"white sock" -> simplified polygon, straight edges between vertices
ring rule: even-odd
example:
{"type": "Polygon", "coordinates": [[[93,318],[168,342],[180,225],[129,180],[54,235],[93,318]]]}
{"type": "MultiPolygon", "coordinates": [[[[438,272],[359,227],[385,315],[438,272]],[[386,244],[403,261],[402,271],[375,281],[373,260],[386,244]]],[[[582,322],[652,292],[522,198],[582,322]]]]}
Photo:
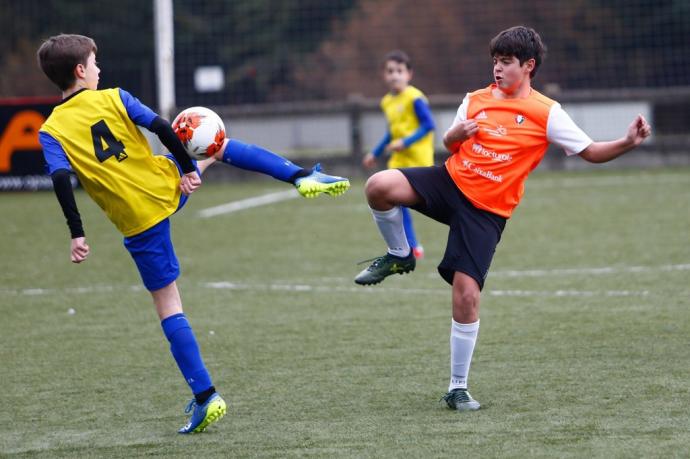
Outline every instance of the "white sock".
{"type": "Polygon", "coordinates": [[[388,247],[388,253],[400,257],[407,257],[411,251],[405,234],[403,223],[403,214],[400,207],[396,206],[389,210],[385,211],[370,209],[381,234],[388,247]]]}
{"type": "Polygon", "coordinates": [[[467,389],[467,381],[472,357],[478,333],[479,325],[479,319],[477,322],[468,324],[461,324],[452,320],[452,325],[450,337],[450,346],[451,374],[449,387],[449,391],[458,388],[467,389]]]}

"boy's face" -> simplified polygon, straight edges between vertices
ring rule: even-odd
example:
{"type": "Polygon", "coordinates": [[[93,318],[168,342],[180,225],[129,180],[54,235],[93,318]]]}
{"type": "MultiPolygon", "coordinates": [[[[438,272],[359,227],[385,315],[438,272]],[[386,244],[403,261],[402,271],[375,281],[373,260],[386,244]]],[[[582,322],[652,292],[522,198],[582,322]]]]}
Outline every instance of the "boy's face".
{"type": "Polygon", "coordinates": [[[412,77],[412,72],[405,63],[401,63],[391,60],[390,60],[385,63],[384,72],[384,79],[390,91],[394,93],[398,93],[405,89],[412,77]]]}
{"type": "Polygon", "coordinates": [[[514,56],[505,56],[497,55],[493,57],[493,73],[496,85],[503,92],[507,94],[512,94],[524,85],[525,82],[529,83],[529,76],[534,67],[534,59],[528,59],[521,65],[518,58],[514,56]]]}
{"type": "Polygon", "coordinates": [[[92,51],[87,59],[86,67],[78,63],[76,73],[85,83],[87,88],[92,90],[96,90],[98,86],[100,70],[97,64],[95,55],[92,51]]]}

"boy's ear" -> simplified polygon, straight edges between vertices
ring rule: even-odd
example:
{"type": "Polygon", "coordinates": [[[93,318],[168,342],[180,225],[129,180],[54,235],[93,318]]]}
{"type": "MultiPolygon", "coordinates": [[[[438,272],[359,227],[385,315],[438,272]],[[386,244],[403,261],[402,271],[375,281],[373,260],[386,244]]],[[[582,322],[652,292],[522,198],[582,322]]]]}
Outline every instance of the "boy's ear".
{"type": "Polygon", "coordinates": [[[74,73],[76,78],[85,78],[85,66],[82,64],[77,64],[75,68],[74,73]]]}
{"type": "Polygon", "coordinates": [[[531,58],[526,61],[522,64],[524,65],[529,74],[535,68],[536,62],[534,58],[531,58]]]}

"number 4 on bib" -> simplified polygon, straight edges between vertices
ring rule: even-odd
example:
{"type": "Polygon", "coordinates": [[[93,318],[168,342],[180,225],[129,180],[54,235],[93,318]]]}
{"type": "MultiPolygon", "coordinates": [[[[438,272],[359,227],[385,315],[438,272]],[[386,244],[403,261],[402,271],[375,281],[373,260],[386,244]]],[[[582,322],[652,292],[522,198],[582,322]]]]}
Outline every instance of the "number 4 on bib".
{"type": "Polygon", "coordinates": [[[114,156],[119,163],[128,157],[125,151],[124,144],[116,139],[104,120],[102,120],[91,126],[91,130],[95,154],[99,161],[102,162],[106,161],[109,157],[114,156]]]}

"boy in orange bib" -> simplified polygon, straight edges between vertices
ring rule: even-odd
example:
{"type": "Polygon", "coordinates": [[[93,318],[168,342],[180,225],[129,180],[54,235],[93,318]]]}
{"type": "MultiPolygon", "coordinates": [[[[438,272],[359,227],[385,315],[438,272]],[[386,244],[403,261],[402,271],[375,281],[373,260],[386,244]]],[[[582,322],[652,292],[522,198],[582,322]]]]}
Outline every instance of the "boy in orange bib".
{"type": "Polygon", "coordinates": [[[559,104],[532,89],[531,83],[544,57],[546,48],[537,32],[528,27],[516,26],[500,32],[490,43],[494,83],[485,88],[467,94],[460,105],[453,123],[444,136],[444,145],[451,154],[444,166],[386,170],[373,175],[366,183],[365,192],[377,226],[389,250],[356,276],[355,282],[361,285],[377,284],[390,274],[401,274],[415,270],[415,260],[406,241],[400,207],[410,207],[450,227],[446,251],[438,269],[440,274],[452,287],[452,320],[450,341],[451,373],[448,391],[443,399],[452,410],[471,411],[479,409],[480,405],[467,391],[468,374],[479,327],[479,308],[480,294],[494,253],[507,220],[523,195],[525,178],[539,164],[551,142],[563,148],[569,156],[576,155],[589,162],[600,163],[610,161],[640,145],[651,133],[651,127],[640,114],[633,120],[624,136],[614,141],[594,142],[577,126],[559,104]]]}

